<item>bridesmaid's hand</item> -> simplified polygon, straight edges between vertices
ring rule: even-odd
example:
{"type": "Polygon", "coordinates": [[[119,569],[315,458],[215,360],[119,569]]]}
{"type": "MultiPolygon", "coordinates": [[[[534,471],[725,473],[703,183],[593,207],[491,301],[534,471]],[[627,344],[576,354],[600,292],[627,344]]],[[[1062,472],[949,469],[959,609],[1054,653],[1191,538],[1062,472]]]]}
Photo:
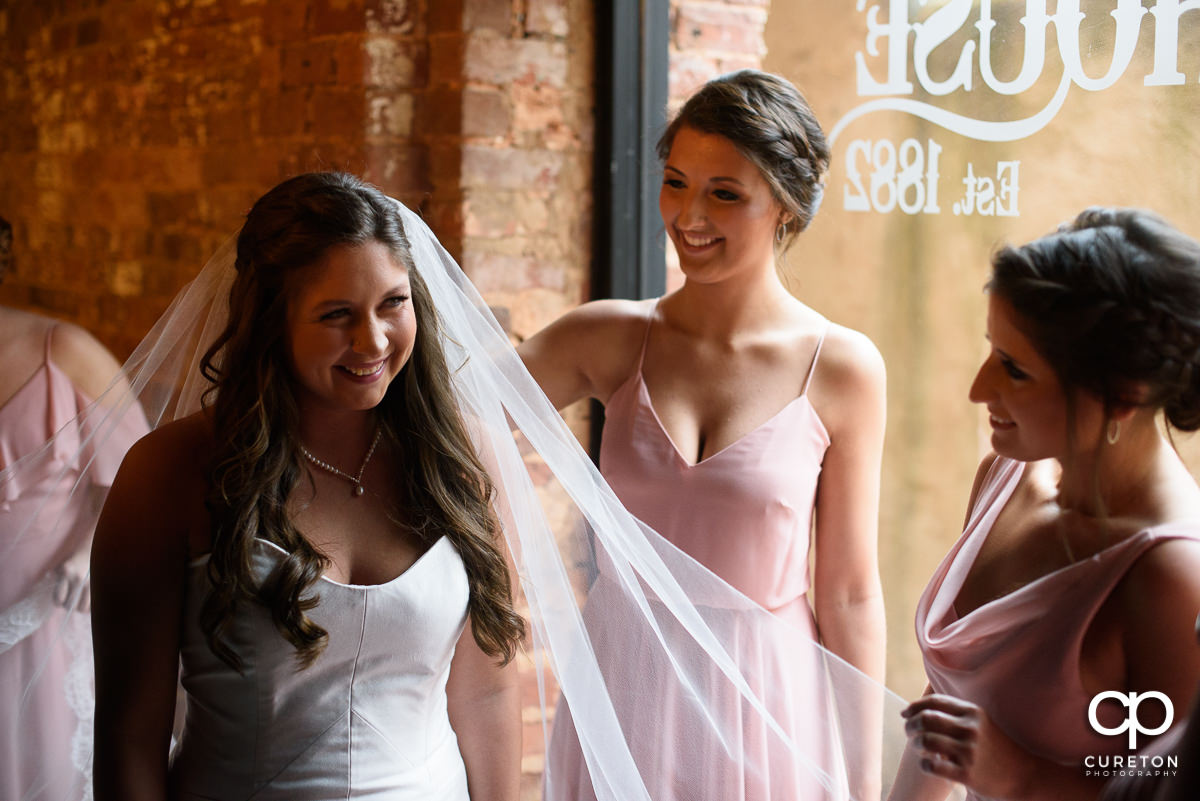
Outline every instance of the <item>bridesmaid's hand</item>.
{"type": "Polygon", "coordinates": [[[913,703],[901,713],[906,720],[905,731],[920,760],[921,769],[927,773],[962,783],[979,794],[998,799],[1021,797],[1031,760],[1029,755],[993,723],[985,710],[975,704],[947,695],[930,693],[913,703]]]}
{"type": "Polygon", "coordinates": [[[86,613],[90,611],[90,589],[88,585],[90,570],[90,541],[85,547],[76,552],[61,563],[54,570],[55,582],[53,597],[56,604],[61,607],[86,613]]]}

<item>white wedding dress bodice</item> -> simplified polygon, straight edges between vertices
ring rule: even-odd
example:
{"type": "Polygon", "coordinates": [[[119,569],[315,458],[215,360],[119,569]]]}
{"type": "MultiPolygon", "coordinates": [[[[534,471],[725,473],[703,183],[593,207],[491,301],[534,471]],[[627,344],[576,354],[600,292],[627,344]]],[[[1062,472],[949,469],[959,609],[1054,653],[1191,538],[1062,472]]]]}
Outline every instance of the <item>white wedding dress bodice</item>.
{"type": "MultiPolygon", "coordinates": [[[[241,674],[214,656],[197,621],[209,587],[206,556],[192,563],[181,648],[183,686],[187,694],[186,723],[172,758],[172,781],[180,801],[203,799],[273,801],[332,801],[336,799],[369,799],[373,801],[468,800],[465,768],[447,712],[446,685],[454,649],[467,619],[468,584],[463,564],[448,538],[436,541],[408,570],[386,584],[366,586],[346,585],[322,578],[315,588],[321,600],[307,615],[328,632],[328,646],[310,667],[298,671],[294,648],[275,629],[269,610],[257,604],[244,604],[237,612],[226,638],[243,662],[241,674]]],[[[284,551],[271,543],[256,539],[253,556],[254,573],[261,580],[268,575],[284,551]]]]}

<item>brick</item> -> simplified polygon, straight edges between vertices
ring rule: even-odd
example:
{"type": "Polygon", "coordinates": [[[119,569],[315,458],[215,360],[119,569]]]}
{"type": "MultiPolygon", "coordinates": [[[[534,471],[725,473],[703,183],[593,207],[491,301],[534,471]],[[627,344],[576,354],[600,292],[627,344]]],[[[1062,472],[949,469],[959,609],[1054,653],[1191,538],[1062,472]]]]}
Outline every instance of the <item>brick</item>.
{"type": "Polygon", "coordinates": [[[250,166],[259,163],[261,155],[253,144],[243,141],[223,143],[205,148],[200,158],[201,167],[200,171],[204,185],[231,183],[244,179],[250,166]]]}
{"type": "Polygon", "coordinates": [[[273,137],[280,136],[296,136],[308,131],[310,117],[309,108],[313,90],[307,86],[300,88],[285,88],[277,94],[269,94],[264,97],[261,104],[260,131],[263,136],[273,137]]]}
{"type": "Polygon", "coordinates": [[[518,338],[526,338],[532,335],[587,298],[581,297],[567,297],[563,292],[544,289],[533,289],[519,294],[519,298],[512,305],[513,312],[512,331],[518,338]]]}
{"type": "Polygon", "coordinates": [[[746,69],[762,69],[762,59],[755,56],[745,55],[730,55],[724,56],[717,60],[717,67],[720,74],[746,69]]]}
{"type": "Polygon", "coordinates": [[[505,35],[509,35],[512,24],[512,9],[511,0],[461,0],[462,8],[462,30],[467,31],[492,30],[505,35]]]}
{"type": "Polygon", "coordinates": [[[467,145],[463,148],[461,185],[465,188],[475,187],[499,189],[535,189],[548,192],[554,191],[563,165],[563,156],[557,152],[532,150],[518,151],[467,145]]]}
{"type": "Polygon", "coordinates": [[[291,2],[266,2],[261,6],[262,22],[262,34],[265,41],[271,44],[278,44],[286,42],[294,42],[302,38],[307,26],[309,12],[307,5],[291,2]]]}
{"type": "Polygon", "coordinates": [[[669,72],[669,97],[673,99],[682,99],[688,97],[707,81],[721,74],[720,68],[716,58],[693,52],[679,55],[672,59],[669,72]]]}
{"type": "Polygon", "coordinates": [[[224,143],[232,141],[239,141],[255,132],[257,121],[254,111],[249,105],[240,103],[207,106],[204,115],[204,131],[206,135],[206,143],[224,143]]]}
{"type": "Polygon", "coordinates": [[[429,75],[438,76],[442,83],[458,83],[464,61],[465,41],[464,35],[459,33],[431,35],[429,42],[429,75]]]}
{"type": "Polygon", "coordinates": [[[336,42],[332,40],[320,40],[293,43],[285,45],[280,52],[283,87],[334,84],[337,79],[336,42]]]}
{"type": "Polygon", "coordinates": [[[566,37],[569,31],[568,18],[567,0],[527,0],[525,27],[527,33],[557,37],[566,37]]]}
{"type": "Polygon", "coordinates": [[[365,82],[368,87],[387,89],[406,89],[424,85],[427,79],[428,48],[421,43],[408,39],[382,35],[372,35],[362,44],[365,66],[365,82]]]}
{"type": "Polygon", "coordinates": [[[60,23],[52,27],[50,33],[50,47],[57,52],[62,52],[70,48],[75,37],[75,30],[74,26],[68,23],[60,23]]]}
{"type": "Polygon", "coordinates": [[[752,7],[728,7],[681,4],[676,15],[674,37],[676,46],[681,50],[696,49],[711,51],[741,53],[761,56],[765,54],[763,31],[766,20],[765,10],[752,7]]]}
{"type": "Polygon", "coordinates": [[[102,29],[101,20],[97,17],[90,17],[79,22],[76,27],[76,44],[81,47],[94,44],[100,40],[102,29]]]}
{"type": "Polygon", "coordinates": [[[560,291],[565,287],[564,275],[569,265],[533,256],[490,253],[465,248],[462,266],[480,293],[505,292],[533,288],[560,291]]]}
{"type": "Polygon", "coordinates": [[[335,48],[336,82],[341,85],[362,85],[367,72],[367,55],[365,50],[363,37],[359,35],[342,37],[335,48]]]}
{"type": "Polygon", "coordinates": [[[464,233],[467,237],[500,239],[517,235],[540,234],[549,231],[550,211],[545,199],[525,192],[472,191],[467,193],[463,206],[464,233]]]}
{"type": "Polygon", "coordinates": [[[188,219],[194,209],[194,195],[189,192],[175,192],[153,191],[146,193],[146,205],[151,229],[180,223],[188,219]]]}
{"type": "Polygon", "coordinates": [[[428,192],[430,188],[428,175],[429,161],[426,149],[420,146],[398,146],[390,143],[383,145],[368,145],[365,150],[365,167],[363,177],[394,196],[402,194],[419,194],[428,192]]]}
{"type": "Polygon", "coordinates": [[[444,194],[433,198],[427,205],[426,222],[445,247],[455,253],[446,242],[448,238],[457,241],[462,239],[463,219],[463,204],[457,199],[446,199],[444,194]]]}
{"type": "Polygon", "coordinates": [[[519,144],[537,145],[554,150],[561,150],[576,144],[578,139],[566,124],[564,117],[564,99],[562,91],[542,84],[514,84],[511,89],[513,100],[513,128],[519,134],[531,134],[534,141],[528,142],[521,140],[519,144]]]}
{"type": "Polygon", "coordinates": [[[461,132],[464,137],[500,137],[508,133],[513,117],[509,107],[509,102],[501,92],[493,90],[484,90],[468,89],[462,93],[461,104],[461,132]]]}
{"type": "Polygon", "coordinates": [[[80,303],[78,293],[40,287],[33,287],[30,296],[31,304],[50,313],[50,315],[67,319],[75,319],[79,317],[80,303]]]}
{"type": "Polygon", "coordinates": [[[510,193],[490,192],[469,192],[463,204],[463,232],[465,236],[475,238],[497,238],[513,236],[520,230],[520,222],[513,206],[513,200],[510,193]]]}
{"type": "Polygon", "coordinates": [[[462,21],[463,17],[462,0],[440,0],[440,2],[431,2],[427,10],[427,24],[431,34],[461,33],[463,29],[462,21]]]}
{"type": "Polygon", "coordinates": [[[409,137],[413,134],[414,99],[412,94],[402,94],[398,95],[378,95],[367,98],[367,114],[365,131],[368,137],[409,137]]]}
{"type": "MultiPolygon", "coordinates": [[[[417,30],[419,11],[414,11],[413,6],[417,4],[417,0],[368,0],[366,11],[366,29],[371,33],[400,34],[412,33],[417,30]]],[[[434,0],[427,12],[432,17],[435,8],[451,5],[450,0],[434,0]]]]}
{"type": "Polygon", "coordinates": [[[518,82],[545,83],[558,88],[565,87],[568,70],[567,49],[564,43],[531,39],[515,40],[482,33],[473,33],[467,37],[463,65],[463,74],[466,79],[494,85],[504,85],[518,82]]]}
{"type": "Polygon", "coordinates": [[[208,2],[176,2],[155,4],[160,25],[171,30],[190,28],[209,27],[228,23],[233,18],[235,3],[212,0],[208,2]]]}
{"type": "Polygon", "coordinates": [[[366,12],[360,0],[310,0],[307,4],[311,18],[311,30],[317,35],[325,35],[364,31],[366,26],[366,12]]]}
{"type": "Polygon", "coordinates": [[[421,94],[417,114],[421,121],[421,135],[428,137],[458,137],[463,129],[463,91],[457,88],[437,87],[421,94]]]}
{"type": "Polygon", "coordinates": [[[125,297],[142,294],[142,263],[138,261],[119,261],[108,268],[108,291],[121,297],[125,297]]]}

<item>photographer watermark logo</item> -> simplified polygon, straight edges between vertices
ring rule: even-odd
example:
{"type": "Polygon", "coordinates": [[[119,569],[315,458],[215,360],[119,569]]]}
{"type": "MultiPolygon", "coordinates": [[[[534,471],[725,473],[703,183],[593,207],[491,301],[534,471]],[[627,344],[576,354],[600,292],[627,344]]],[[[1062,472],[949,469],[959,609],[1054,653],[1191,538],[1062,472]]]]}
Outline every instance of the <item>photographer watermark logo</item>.
{"type": "Polygon", "coordinates": [[[1171,726],[1174,716],[1172,701],[1163,693],[1158,691],[1121,693],[1117,691],[1105,691],[1094,696],[1089,705],[1088,712],[1089,723],[1093,730],[1102,735],[1115,736],[1128,731],[1128,750],[1136,750],[1138,733],[1154,737],[1163,733],[1171,726]],[[1101,724],[1098,719],[1097,714],[1100,704],[1109,699],[1123,705],[1128,711],[1124,721],[1116,727],[1108,727],[1101,724]],[[1138,712],[1141,704],[1148,699],[1157,700],[1165,708],[1165,716],[1161,725],[1155,728],[1146,728],[1141,724],[1138,712]]]}
{"type": "Polygon", "coordinates": [[[1157,736],[1167,731],[1174,721],[1174,709],[1171,700],[1163,692],[1153,691],[1142,693],[1132,692],[1104,691],[1093,697],[1088,708],[1088,721],[1093,731],[1106,736],[1118,736],[1127,733],[1128,754],[1088,754],[1083,761],[1083,771],[1086,776],[1106,777],[1123,776],[1176,776],[1178,768],[1178,755],[1161,753],[1135,753],[1138,745],[1138,735],[1157,736]],[[1141,722],[1139,711],[1144,701],[1160,704],[1165,714],[1161,725],[1149,728],[1141,722]],[[1124,719],[1117,726],[1107,726],[1099,720],[1099,708],[1106,702],[1118,704],[1124,708],[1124,719]]]}

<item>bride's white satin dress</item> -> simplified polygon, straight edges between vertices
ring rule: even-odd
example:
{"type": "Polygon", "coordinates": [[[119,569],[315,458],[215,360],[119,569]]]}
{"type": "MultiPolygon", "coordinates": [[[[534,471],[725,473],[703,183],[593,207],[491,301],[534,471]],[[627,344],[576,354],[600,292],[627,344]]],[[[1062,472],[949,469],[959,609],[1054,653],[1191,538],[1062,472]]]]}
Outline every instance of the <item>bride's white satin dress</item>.
{"type": "MultiPolygon", "coordinates": [[[[468,586],[463,564],[450,541],[441,537],[405,572],[385,585],[357,586],[321,579],[316,587],[321,601],[308,615],[329,633],[328,646],[311,667],[298,671],[293,647],[280,636],[264,606],[247,603],[240,608],[227,637],[244,664],[240,674],[213,655],[197,622],[208,587],[207,556],[192,562],[181,652],[187,708],[184,730],[172,758],[172,782],[180,801],[251,799],[258,801],[331,801],[339,799],[468,801],[465,767],[447,713],[446,685],[454,648],[466,622],[468,586]]],[[[257,577],[266,577],[284,552],[276,546],[257,539],[252,560],[257,577]]]]}

